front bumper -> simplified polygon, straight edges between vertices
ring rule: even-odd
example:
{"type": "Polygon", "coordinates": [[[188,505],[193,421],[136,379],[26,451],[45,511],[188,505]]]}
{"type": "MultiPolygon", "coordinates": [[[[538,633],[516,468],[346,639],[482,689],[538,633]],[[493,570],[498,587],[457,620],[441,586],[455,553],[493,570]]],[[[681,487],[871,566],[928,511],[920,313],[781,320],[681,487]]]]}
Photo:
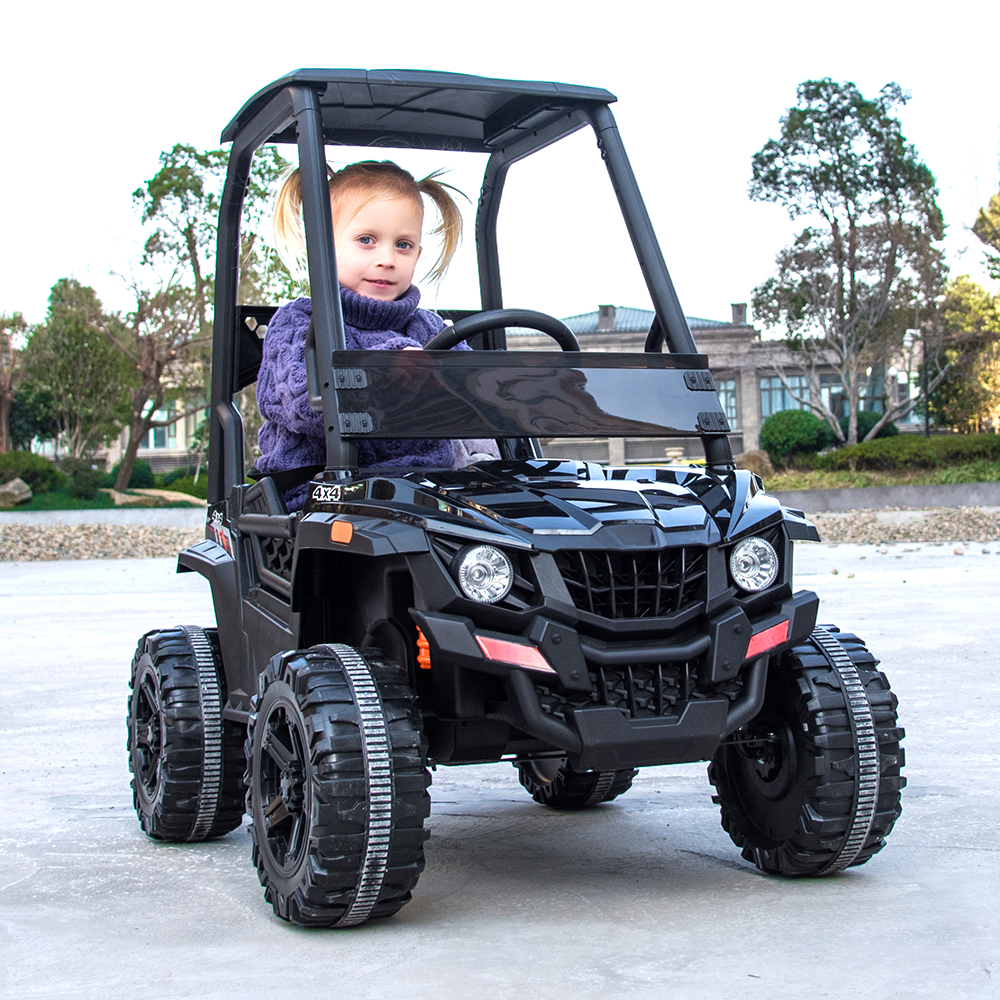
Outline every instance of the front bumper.
{"type": "Polygon", "coordinates": [[[565,752],[576,770],[609,769],[707,759],[723,737],[756,716],[763,702],[768,659],[806,638],[815,626],[819,600],[812,592],[800,591],[763,615],[750,619],[741,608],[732,608],[710,620],[704,633],[681,640],[668,639],[631,642],[605,642],[579,635],[574,629],[538,616],[523,635],[510,635],[477,628],[470,618],[412,609],[411,615],[428,642],[431,663],[477,671],[502,678],[509,699],[504,711],[510,725],[565,752]],[[606,668],[628,671],[648,665],[690,664],[697,661],[697,695],[671,704],[668,711],[646,718],[631,717],[622,707],[586,704],[598,673],[606,668]],[[543,711],[537,685],[566,694],[567,706],[559,715],[543,711]],[[732,684],[743,674],[735,698],[717,688],[732,684]]]}

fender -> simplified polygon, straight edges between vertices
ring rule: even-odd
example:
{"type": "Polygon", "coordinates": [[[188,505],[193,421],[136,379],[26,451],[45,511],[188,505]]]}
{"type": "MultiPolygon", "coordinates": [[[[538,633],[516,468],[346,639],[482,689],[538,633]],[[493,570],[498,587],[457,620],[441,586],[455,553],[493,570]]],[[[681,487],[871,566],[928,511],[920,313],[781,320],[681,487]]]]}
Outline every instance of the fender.
{"type": "Polygon", "coordinates": [[[239,651],[242,632],[241,599],[235,562],[225,548],[210,539],[206,539],[184,550],[178,556],[177,573],[196,572],[206,578],[210,584],[219,632],[219,639],[223,662],[229,678],[239,669],[240,659],[239,651]]]}

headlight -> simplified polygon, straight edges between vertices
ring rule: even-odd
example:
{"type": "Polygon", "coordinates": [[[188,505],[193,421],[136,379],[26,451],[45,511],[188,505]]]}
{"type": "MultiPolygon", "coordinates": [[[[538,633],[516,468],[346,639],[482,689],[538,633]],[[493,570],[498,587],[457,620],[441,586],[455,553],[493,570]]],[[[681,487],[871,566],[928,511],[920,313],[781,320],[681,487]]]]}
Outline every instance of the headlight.
{"type": "Polygon", "coordinates": [[[495,603],[503,599],[510,590],[513,582],[513,567],[511,561],[501,550],[489,545],[475,545],[457,559],[457,578],[462,592],[469,598],[481,603],[495,603]]]}
{"type": "Polygon", "coordinates": [[[736,544],[730,556],[729,565],[734,582],[742,589],[751,592],[758,592],[770,586],[778,575],[778,558],[774,547],[761,537],[749,537],[736,544]]]}

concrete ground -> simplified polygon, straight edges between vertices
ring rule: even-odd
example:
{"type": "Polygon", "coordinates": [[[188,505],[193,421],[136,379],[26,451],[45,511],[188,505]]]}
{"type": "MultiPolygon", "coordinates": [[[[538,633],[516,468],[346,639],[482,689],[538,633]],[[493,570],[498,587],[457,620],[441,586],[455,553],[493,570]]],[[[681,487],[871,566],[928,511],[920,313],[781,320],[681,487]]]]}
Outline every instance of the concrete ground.
{"type": "Polygon", "coordinates": [[[900,699],[908,762],[903,814],[884,851],[866,865],[831,878],[799,882],[765,877],[743,862],[721,827],[702,764],[643,770],[630,794],[581,816],[548,811],[529,800],[509,765],[440,769],[435,773],[426,868],[411,903],[389,922],[348,931],[302,931],[273,918],[252,870],[245,827],[214,843],[181,847],[156,844],[141,835],[132,809],[124,747],[128,667],[137,637],[152,627],[213,622],[207,589],[195,575],[175,576],[171,560],[0,564],[0,994],[4,997],[189,997],[482,998],[615,997],[867,998],[877,1000],[1000,996],[1000,885],[996,737],[1000,698],[996,644],[1000,546],[871,546],[800,544],[796,583],[821,593],[821,619],[859,632],[879,656],[900,699]]]}

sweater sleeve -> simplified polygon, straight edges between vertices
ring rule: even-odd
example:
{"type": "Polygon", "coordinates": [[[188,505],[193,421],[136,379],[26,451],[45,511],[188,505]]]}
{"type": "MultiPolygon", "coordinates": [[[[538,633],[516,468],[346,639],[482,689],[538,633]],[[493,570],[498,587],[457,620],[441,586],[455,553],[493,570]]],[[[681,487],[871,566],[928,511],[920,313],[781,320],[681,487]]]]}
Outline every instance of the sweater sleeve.
{"type": "Polygon", "coordinates": [[[307,299],[299,299],[280,308],[271,319],[264,341],[263,356],[257,387],[258,406],[264,418],[282,426],[292,433],[323,438],[323,416],[310,408],[305,361],[305,339],[311,319],[311,302],[307,299]]]}

